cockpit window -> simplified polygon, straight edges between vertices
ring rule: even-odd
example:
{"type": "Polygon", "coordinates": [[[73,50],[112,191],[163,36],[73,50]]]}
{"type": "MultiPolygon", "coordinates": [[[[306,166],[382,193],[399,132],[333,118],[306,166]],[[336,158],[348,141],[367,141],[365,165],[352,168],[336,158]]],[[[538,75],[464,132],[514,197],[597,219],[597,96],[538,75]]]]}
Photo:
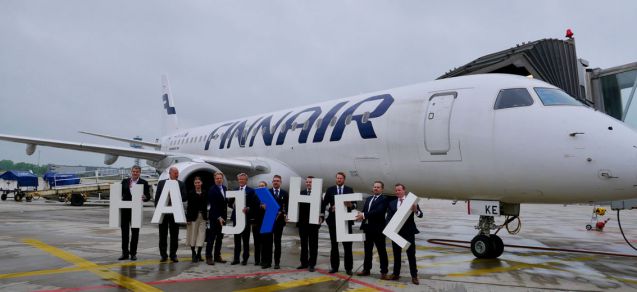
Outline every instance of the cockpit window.
{"type": "Polygon", "coordinates": [[[569,105],[580,106],[583,104],[563,91],[558,89],[552,88],[535,87],[534,89],[537,94],[542,102],[545,106],[560,105],[569,105]]]}
{"type": "Polygon", "coordinates": [[[533,100],[526,88],[513,88],[511,89],[504,89],[500,91],[496,100],[494,107],[494,109],[503,109],[507,108],[518,107],[529,106],[533,104],[533,100]]]}

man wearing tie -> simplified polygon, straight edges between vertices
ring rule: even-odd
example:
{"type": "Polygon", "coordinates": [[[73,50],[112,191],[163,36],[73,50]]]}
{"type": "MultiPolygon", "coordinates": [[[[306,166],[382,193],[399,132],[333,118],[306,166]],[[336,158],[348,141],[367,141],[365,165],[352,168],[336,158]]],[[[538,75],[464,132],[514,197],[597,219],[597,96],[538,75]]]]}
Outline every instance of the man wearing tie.
{"type": "MultiPolygon", "coordinates": [[[[324,219],[324,215],[320,214],[319,224],[313,224],[309,223],[310,208],[310,204],[301,203],[299,207],[299,212],[297,226],[299,231],[299,235],[301,243],[301,254],[300,259],[301,265],[296,268],[299,269],[303,269],[308,268],[309,272],[314,272],[317,259],[318,249],[318,237],[320,226],[324,219]],[[309,258],[308,255],[308,250],[309,252],[309,258]]],[[[300,192],[301,195],[311,195],[312,189],[311,190],[313,176],[308,176],[305,181],[306,189],[300,192]]],[[[319,192],[322,190],[315,190],[319,192]]]]}
{"type": "MultiPolygon", "coordinates": [[[[335,220],[335,208],[334,204],[336,195],[347,194],[353,193],[353,189],[351,187],[344,185],[346,177],[344,172],[338,172],[336,175],[336,185],[329,187],[326,191],[323,203],[322,212],[323,214],[326,210],[328,213],[326,220],[329,230],[331,245],[330,259],[331,265],[330,273],[334,273],[338,272],[340,263],[340,257],[339,248],[337,240],[335,220]]],[[[342,242],[344,253],[344,264],[347,275],[352,275],[353,264],[352,247],[352,242],[342,242]]],[[[344,202],[348,212],[356,208],[356,202],[344,202]]],[[[348,225],[349,233],[352,233],[352,228],[353,222],[349,221],[348,225]]]]}
{"type": "MultiPolygon", "coordinates": [[[[418,234],[419,232],[414,221],[414,213],[417,217],[422,218],[423,214],[418,205],[414,204],[411,208],[411,213],[398,233],[401,236],[410,243],[409,247],[407,249],[407,255],[409,264],[410,272],[412,279],[412,283],[418,285],[419,283],[417,272],[416,258],[415,255],[415,234],[418,234]]],[[[396,199],[390,202],[388,208],[387,223],[391,220],[393,216],[402,205],[406,195],[406,190],[404,185],[396,183],[395,188],[396,199]]],[[[402,250],[400,246],[393,242],[392,243],[394,259],[394,269],[393,274],[388,280],[399,280],[400,276],[401,262],[401,254],[402,250]]]]}
{"type": "MultiPolygon", "coordinates": [[[[256,194],[254,190],[246,185],[248,180],[248,175],[244,173],[241,173],[236,176],[240,187],[237,190],[245,192],[245,198],[246,206],[240,212],[246,213],[246,225],[244,230],[242,233],[234,235],[234,259],[231,265],[235,265],[239,264],[246,265],[249,257],[249,242],[252,224],[255,210],[259,208],[260,202],[256,198],[256,194]],[[242,242],[243,244],[243,260],[240,262],[240,258],[242,249],[242,242]]],[[[255,264],[260,260],[259,256],[260,250],[260,241],[259,237],[254,238],[255,244],[255,264]]],[[[230,199],[228,204],[231,204],[233,209],[231,216],[236,225],[236,207],[234,204],[234,199],[230,199]]]]}
{"type": "Polygon", "coordinates": [[[386,224],[385,216],[387,211],[388,201],[387,197],[382,194],[384,187],[384,183],[380,181],[375,181],[373,187],[373,195],[367,198],[364,205],[363,212],[359,212],[355,219],[362,221],[361,228],[365,232],[364,253],[364,260],[363,271],[356,274],[360,276],[369,276],[372,266],[373,247],[376,246],[380,262],[380,268],[381,274],[380,279],[384,280],[387,279],[388,265],[388,260],[385,243],[385,236],[382,232],[386,224]]]}
{"type": "Polygon", "coordinates": [[[274,269],[280,269],[281,247],[281,241],[283,229],[286,224],[287,209],[289,197],[288,192],[281,188],[282,179],[280,175],[274,175],[272,182],[272,187],[269,191],[277,202],[279,209],[274,224],[272,233],[263,234],[262,243],[263,247],[262,252],[262,269],[270,268],[272,261],[272,244],[274,239],[274,269]]]}
{"type": "Polygon", "coordinates": [[[223,238],[222,227],[224,226],[227,219],[227,211],[228,201],[226,195],[227,187],[223,185],[224,179],[224,174],[221,172],[214,172],[214,180],[215,184],[210,189],[208,193],[208,211],[209,225],[206,231],[207,236],[206,253],[206,263],[213,266],[215,262],[226,263],[226,261],[221,258],[221,247],[223,238]],[[214,246],[214,259],[213,256],[213,244],[214,246]]]}
{"type": "MultiPolygon", "coordinates": [[[[122,238],[122,256],[117,260],[125,260],[129,258],[133,261],[137,259],[136,255],[139,235],[139,228],[130,228],[131,222],[131,209],[120,209],[120,219],[122,238]],[[129,247],[129,228],[133,238],[130,238],[130,250],[129,247]]],[[[143,195],[142,199],[145,203],[150,200],[150,188],[148,182],[145,180],[140,178],[141,170],[139,166],[136,165],[131,168],[131,177],[122,180],[121,184],[122,190],[122,201],[131,201],[132,197],[131,190],[134,185],[139,184],[143,185],[143,195]]]]}
{"type": "MultiPolygon", "coordinates": [[[[161,258],[161,262],[166,262],[168,258],[167,249],[168,230],[170,230],[170,258],[172,262],[178,262],[177,255],[179,227],[177,223],[175,222],[173,214],[165,214],[162,221],[159,225],[159,247],[161,258]]],[[[175,167],[170,167],[169,172],[169,180],[175,180],[178,182],[182,200],[183,201],[187,200],[186,194],[187,196],[185,185],[182,181],[178,180],[179,174],[179,170],[175,167]]],[[[156,207],[164,187],[166,180],[161,180],[158,184],[155,196],[155,207],[156,207]]],[[[168,199],[169,205],[171,205],[170,198],[168,199]]],[[[178,207],[183,208],[183,205],[178,207]]]]}

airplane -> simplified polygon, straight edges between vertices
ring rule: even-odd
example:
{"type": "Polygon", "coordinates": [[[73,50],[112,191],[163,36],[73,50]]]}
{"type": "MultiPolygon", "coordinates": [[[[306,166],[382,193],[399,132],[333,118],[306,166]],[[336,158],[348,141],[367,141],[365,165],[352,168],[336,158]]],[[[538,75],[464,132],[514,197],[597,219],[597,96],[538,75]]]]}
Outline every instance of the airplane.
{"type": "MultiPolygon", "coordinates": [[[[497,74],[481,74],[445,79],[355,96],[187,129],[179,128],[175,106],[166,77],[162,78],[165,135],[155,143],[144,142],[140,144],[153,149],[141,149],[80,143],[0,134],[0,140],[27,144],[27,154],[32,154],[38,145],[106,154],[104,162],[111,165],[121,156],[144,159],[152,166],[163,172],[160,178],[167,177],[167,169],[172,166],[179,169],[179,178],[187,183],[200,174],[210,186],[211,173],[221,171],[229,175],[245,172],[249,174],[251,186],[278,174],[284,177],[331,177],[339,170],[348,174],[348,184],[359,190],[366,190],[378,179],[389,185],[399,182],[407,186],[409,191],[421,197],[467,201],[469,205],[480,206],[473,214],[480,215],[477,234],[471,242],[471,251],[477,258],[497,258],[502,254],[504,243],[491,230],[495,228],[494,215],[518,217],[521,203],[545,203],[560,204],[618,200],[637,197],[637,133],[621,122],[582,104],[558,88],[542,81],[517,75],[497,74]]],[[[137,141],[102,134],[88,133],[124,142],[141,143],[137,141]]]]}

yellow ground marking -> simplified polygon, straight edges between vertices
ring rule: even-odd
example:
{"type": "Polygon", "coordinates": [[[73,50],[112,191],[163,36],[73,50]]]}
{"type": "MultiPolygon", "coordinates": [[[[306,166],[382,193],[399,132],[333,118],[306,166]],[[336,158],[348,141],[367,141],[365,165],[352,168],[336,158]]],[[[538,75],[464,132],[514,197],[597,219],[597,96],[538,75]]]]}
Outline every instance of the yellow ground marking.
{"type": "Polygon", "coordinates": [[[344,291],[349,292],[375,292],[379,290],[369,287],[362,287],[360,288],[354,288],[346,290],[344,291]]]}
{"type": "Polygon", "coordinates": [[[161,291],[161,290],[144,283],[109,270],[103,266],[100,266],[95,263],[91,262],[73,254],[47,244],[38,240],[32,239],[25,239],[24,242],[34,247],[51,254],[68,262],[73,263],[77,267],[93,273],[120,286],[133,291],[161,291]]]}
{"type": "Polygon", "coordinates": [[[508,272],[510,271],[526,269],[533,268],[537,268],[553,270],[568,271],[554,266],[559,263],[550,262],[545,264],[540,264],[518,263],[510,266],[504,267],[499,267],[480,269],[476,269],[471,271],[460,273],[454,273],[446,275],[452,277],[475,276],[479,276],[494,273],[508,272]]]}
{"type": "Polygon", "coordinates": [[[236,292],[264,292],[277,291],[299,287],[306,286],[318,283],[337,280],[339,279],[334,277],[328,276],[320,276],[322,277],[317,277],[298,280],[279,283],[277,284],[270,285],[235,291],[236,292]]]}
{"type": "MultiPolygon", "coordinates": [[[[32,271],[24,272],[20,272],[4,274],[0,274],[0,279],[17,278],[21,277],[38,276],[64,273],[85,271],[87,269],[83,267],[69,267],[67,268],[53,269],[32,271]]],[[[134,266],[139,266],[159,264],[162,263],[158,260],[144,260],[146,261],[141,261],[111,264],[99,265],[100,268],[110,269],[119,267],[134,266]]],[[[185,261],[189,259],[183,258],[185,259],[179,259],[185,261]]]]}
{"type": "Polygon", "coordinates": [[[633,284],[637,284],[637,280],[623,278],[617,277],[609,277],[607,278],[611,279],[627,283],[633,284]]]}

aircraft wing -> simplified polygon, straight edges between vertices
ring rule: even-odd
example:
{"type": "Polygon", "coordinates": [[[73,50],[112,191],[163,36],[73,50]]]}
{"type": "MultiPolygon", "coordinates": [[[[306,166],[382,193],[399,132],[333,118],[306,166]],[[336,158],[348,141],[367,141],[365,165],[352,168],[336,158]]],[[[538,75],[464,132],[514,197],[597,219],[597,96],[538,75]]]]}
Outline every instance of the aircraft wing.
{"type": "Polygon", "coordinates": [[[19,136],[0,134],[0,140],[27,144],[30,145],[38,145],[66,149],[107,154],[118,156],[137,158],[155,161],[159,161],[169,156],[167,153],[159,151],[112,146],[72,142],[49,139],[45,139],[19,136]]]}
{"type": "Polygon", "coordinates": [[[29,148],[37,145],[88,152],[107,154],[117,156],[145,159],[145,160],[158,161],[171,156],[188,157],[195,161],[203,162],[220,167],[249,171],[262,169],[268,166],[263,166],[260,162],[244,159],[227,158],[210,156],[200,156],[177,153],[173,153],[154,150],[138,149],[133,148],[102,145],[55,140],[0,134],[0,141],[7,141],[27,144],[27,154],[32,154],[34,149],[29,152],[29,148]]]}

